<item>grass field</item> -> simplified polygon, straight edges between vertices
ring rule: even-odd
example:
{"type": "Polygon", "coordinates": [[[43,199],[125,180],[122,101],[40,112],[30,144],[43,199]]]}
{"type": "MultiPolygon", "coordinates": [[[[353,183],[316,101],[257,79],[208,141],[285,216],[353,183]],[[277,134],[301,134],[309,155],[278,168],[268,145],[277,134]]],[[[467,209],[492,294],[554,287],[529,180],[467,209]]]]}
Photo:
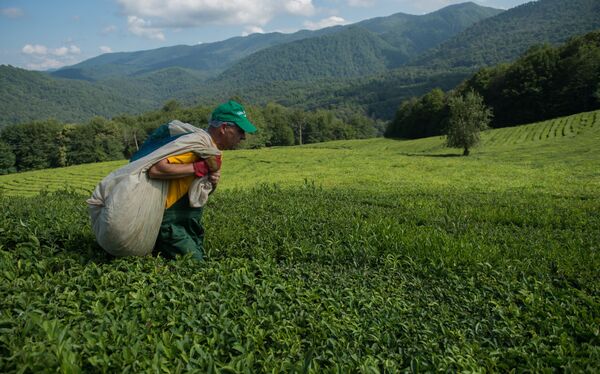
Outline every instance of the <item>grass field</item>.
{"type": "Polygon", "coordinates": [[[530,125],[485,132],[482,145],[468,157],[458,157],[463,151],[444,148],[442,138],[402,141],[383,139],[333,142],[296,147],[226,152],[221,184],[205,211],[207,262],[199,264],[185,258],[172,262],[158,257],[111,259],[94,243],[84,200],[97,182],[124,161],[0,176],[0,277],[0,371],[127,372],[152,371],[176,372],[347,371],[360,372],[439,371],[599,371],[600,362],[600,112],[591,112],[530,125]]]}

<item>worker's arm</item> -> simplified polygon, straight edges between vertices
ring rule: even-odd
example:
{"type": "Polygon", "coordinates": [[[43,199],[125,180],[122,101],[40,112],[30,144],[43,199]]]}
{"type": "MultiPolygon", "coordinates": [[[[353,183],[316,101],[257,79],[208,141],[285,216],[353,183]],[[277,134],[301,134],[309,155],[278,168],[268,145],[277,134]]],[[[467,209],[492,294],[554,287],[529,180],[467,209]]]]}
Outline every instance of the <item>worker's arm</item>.
{"type": "Polygon", "coordinates": [[[153,165],[148,171],[149,178],[162,179],[175,179],[195,175],[194,164],[170,164],[166,158],[153,165]]]}
{"type": "MultiPolygon", "coordinates": [[[[209,175],[209,181],[214,185],[218,184],[221,174],[220,169],[210,172],[206,163],[201,160],[194,163],[184,164],[172,164],[168,162],[168,159],[164,159],[153,165],[148,171],[149,178],[162,179],[175,179],[194,175],[198,177],[201,177],[207,174],[209,175]]],[[[219,161],[219,169],[220,167],[220,159],[219,161]]]]}

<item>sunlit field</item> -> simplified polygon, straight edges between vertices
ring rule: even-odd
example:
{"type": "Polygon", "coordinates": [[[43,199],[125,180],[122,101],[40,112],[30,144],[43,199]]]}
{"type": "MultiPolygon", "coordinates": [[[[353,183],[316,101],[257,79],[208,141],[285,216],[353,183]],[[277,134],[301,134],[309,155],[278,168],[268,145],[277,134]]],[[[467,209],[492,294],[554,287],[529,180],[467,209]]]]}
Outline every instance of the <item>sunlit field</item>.
{"type": "Polygon", "coordinates": [[[444,148],[442,137],[410,141],[383,139],[343,141],[288,147],[225,152],[223,176],[204,213],[207,260],[199,264],[186,257],[171,262],[159,257],[113,259],[99,248],[91,232],[85,200],[99,179],[126,162],[121,161],[0,176],[0,275],[0,371],[129,372],[149,371],[208,372],[224,369],[230,372],[417,371],[599,371],[600,363],[600,115],[597,111],[519,127],[486,131],[481,145],[468,157],[461,157],[462,150],[444,148]]]}

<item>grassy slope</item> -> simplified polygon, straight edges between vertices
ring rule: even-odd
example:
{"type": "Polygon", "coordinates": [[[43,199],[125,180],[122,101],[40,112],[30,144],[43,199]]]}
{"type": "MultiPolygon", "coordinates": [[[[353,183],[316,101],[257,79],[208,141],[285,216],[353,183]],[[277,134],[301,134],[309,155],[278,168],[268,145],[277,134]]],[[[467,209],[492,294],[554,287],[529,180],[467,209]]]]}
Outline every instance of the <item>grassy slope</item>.
{"type": "MultiPolygon", "coordinates": [[[[522,127],[490,131],[484,135],[484,146],[467,159],[442,147],[439,137],[410,142],[381,139],[333,142],[300,147],[226,153],[223,183],[205,211],[208,262],[197,265],[183,258],[172,263],[159,258],[108,259],[93,241],[82,196],[62,193],[30,197],[0,197],[0,261],[2,268],[0,323],[0,371],[72,369],[78,367],[85,371],[208,370],[222,368],[232,371],[358,371],[438,370],[463,371],[542,371],[546,368],[594,372],[600,368],[600,282],[599,278],[600,182],[598,146],[600,142],[600,111],[522,127]],[[281,187],[258,185],[277,181],[281,187]]],[[[40,188],[44,179],[69,179],[87,189],[120,162],[4,176],[0,183],[40,188]]]]}
{"type": "MultiPolygon", "coordinates": [[[[424,188],[429,190],[442,189],[496,191],[518,188],[551,193],[559,191],[578,190],[591,193],[599,187],[594,165],[599,159],[594,151],[600,142],[600,111],[596,111],[514,128],[492,130],[483,134],[481,145],[470,158],[457,157],[461,151],[444,148],[442,136],[405,142],[381,138],[362,140],[338,141],[294,147],[269,148],[260,150],[243,150],[226,153],[220,190],[229,190],[233,188],[249,188],[264,183],[275,183],[285,186],[300,185],[306,181],[325,187],[350,187],[361,190],[393,191],[399,189],[419,190],[424,188]],[[569,184],[562,182],[573,179],[569,184]]],[[[81,192],[90,192],[98,181],[111,171],[123,165],[125,160],[0,176],[0,188],[8,195],[36,195],[41,189],[51,191],[69,186],[81,192]]]]}

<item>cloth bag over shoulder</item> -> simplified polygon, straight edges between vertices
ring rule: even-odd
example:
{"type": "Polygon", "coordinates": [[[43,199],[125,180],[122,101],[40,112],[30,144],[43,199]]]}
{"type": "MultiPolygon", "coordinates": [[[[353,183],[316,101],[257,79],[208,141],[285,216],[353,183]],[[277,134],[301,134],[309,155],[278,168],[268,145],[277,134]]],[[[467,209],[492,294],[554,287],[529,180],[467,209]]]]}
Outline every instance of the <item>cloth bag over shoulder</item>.
{"type": "MultiPolygon", "coordinates": [[[[220,151],[215,146],[208,133],[189,124],[178,121],[173,121],[160,127],[151,134],[140,150],[132,158],[130,163],[111,173],[98,184],[87,202],[91,220],[92,229],[100,246],[109,253],[117,257],[128,256],[142,256],[150,254],[157,238],[164,211],[169,181],[149,178],[147,172],[156,162],[168,157],[192,151],[201,158],[219,155],[220,151]]],[[[199,207],[205,204],[213,187],[206,177],[195,179],[190,188],[189,194],[191,207],[199,207]]]]}

